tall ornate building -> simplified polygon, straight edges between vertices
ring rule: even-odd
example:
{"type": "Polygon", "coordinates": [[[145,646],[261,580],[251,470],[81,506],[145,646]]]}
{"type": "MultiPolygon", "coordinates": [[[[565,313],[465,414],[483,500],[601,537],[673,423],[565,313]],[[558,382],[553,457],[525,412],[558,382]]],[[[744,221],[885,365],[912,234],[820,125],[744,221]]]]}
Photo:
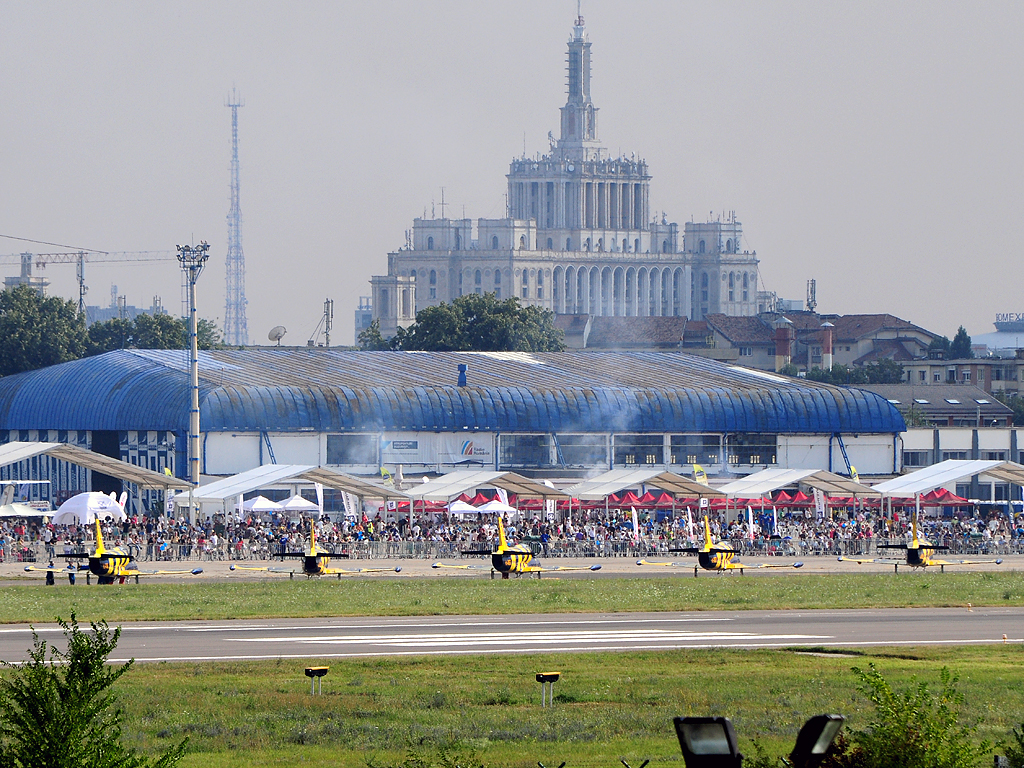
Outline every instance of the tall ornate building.
{"type": "Polygon", "coordinates": [[[561,110],[559,140],[549,134],[549,154],[512,160],[508,177],[507,219],[416,218],[406,246],[388,255],[388,275],[371,278],[373,315],[385,337],[414,322],[417,310],[470,293],[494,293],[500,298],[518,296],[523,304],[539,305],[560,314],[585,314],[597,316],[686,316],[700,321],[706,314],[751,315],[758,313],[758,261],[755,253],[742,250],[742,227],[733,214],[718,221],[685,224],[681,238],[678,224],[651,215],[648,163],[634,155],[612,158],[598,139],[598,110],[591,98],[591,46],[582,17],[577,17],[568,45],[568,100],[561,110]]]}

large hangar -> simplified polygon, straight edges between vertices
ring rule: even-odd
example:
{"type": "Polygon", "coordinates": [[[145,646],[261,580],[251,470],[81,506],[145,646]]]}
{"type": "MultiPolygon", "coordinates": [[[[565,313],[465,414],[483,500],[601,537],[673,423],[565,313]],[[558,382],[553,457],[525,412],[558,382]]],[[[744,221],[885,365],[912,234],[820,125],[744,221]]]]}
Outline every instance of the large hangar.
{"type": "MultiPolygon", "coordinates": [[[[477,466],[536,475],[576,477],[618,467],[681,468],[700,462],[710,474],[742,474],[774,466],[846,471],[845,453],[862,474],[892,474],[897,468],[897,437],[906,427],[896,407],[873,393],[803,381],[678,353],[565,352],[560,354],[360,352],[316,348],[254,348],[200,352],[202,474],[227,475],[270,463],[332,466],[354,474],[378,474],[380,467],[402,464],[407,475],[477,466]]],[[[186,470],[189,386],[187,352],[122,350],[0,379],[0,438],[70,442],[162,472],[165,466],[180,477],[186,470]]]]}

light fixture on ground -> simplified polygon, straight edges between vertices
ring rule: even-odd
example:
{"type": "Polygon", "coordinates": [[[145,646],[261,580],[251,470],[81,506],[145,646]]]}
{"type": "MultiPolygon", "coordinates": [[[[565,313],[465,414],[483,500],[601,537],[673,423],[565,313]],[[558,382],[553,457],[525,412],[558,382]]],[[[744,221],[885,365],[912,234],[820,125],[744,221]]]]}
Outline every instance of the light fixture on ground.
{"type": "MultiPolygon", "coordinates": [[[[722,717],[678,717],[673,720],[687,768],[742,768],[742,755],[738,750],[735,734],[730,719],[722,717]]],[[[800,730],[796,743],[787,763],[795,768],[817,768],[820,764],[844,722],[844,717],[840,715],[819,715],[809,719],[800,730]]]]}

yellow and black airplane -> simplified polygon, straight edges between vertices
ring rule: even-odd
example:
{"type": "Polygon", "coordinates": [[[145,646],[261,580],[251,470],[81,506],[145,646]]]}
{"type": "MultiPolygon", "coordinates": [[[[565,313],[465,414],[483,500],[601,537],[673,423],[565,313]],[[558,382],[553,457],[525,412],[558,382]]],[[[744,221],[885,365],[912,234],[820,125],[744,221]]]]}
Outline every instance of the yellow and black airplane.
{"type": "MultiPolygon", "coordinates": [[[[127,551],[120,547],[105,549],[99,520],[96,520],[96,550],[91,554],[83,552],[61,554],[57,557],[68,559],[88,559],[88,565],[70,564],[63,568],[57,568],[51,565],[47,567],[26,566],[25,571],[41,571],[50,574],[67,574],[72,585],[76,574],[85,571],[87,575],[96,575],[99,584],[113,584],[117,581],[122,584],[129,578],[134,578],[137,584],[140,576],[186,574],[198,575],[204,571],[201,567],[188,570],[140,570],[136,561],[127,551]]],[[[48,583],[52,580],[48,574],[48,583]]]]}
{"type": "MultiPolygon", "coordinates": [[[[539,580],[542,573],[589,570],[596,571],[601,569],[601,565],[597,564],[590,566],[560,566],[548,568],[533,563],[533,553],[528,544],[508,545],[500,517],[498,521],[499,533],[499,541],[496,549],[474,550],[461,551],[465,555],[490,555],[491,559],[490,572],[493,580],[495,573],[500,573],[502,579],[508,579],[511,573],[519,577],[523,574],[536,574],[539,580]]],[[[470,565],[455,565],[436,562],[431,567],[439,570],[443,568],[468,570],[485,569],[488,566],[470,565]]]]}
{"type": "MultiPolygon", "coordinates": [[[[331,568],[330,562],[335,553],[328,551],[317,550],[315,534],[315,524],[311,520],[311,530],[310,549],[305,552],[297,552],[281,553],[274,556],[282,558],[302,558],[303,562],[301,572],[308,578],[329,575],[337,575],[339,580],[342,575],[392,571],[397,573],[402,571],[401,567],[392,568],[367,568],[353,569],[331,568]]],[[[273,573],[288,573],[290,578],[294,578],[296,568],[272,567],[260,567],[238,566],[232,564],[229,570],[259,571],[273,573]]]]}
{"type": "Polygon", "coordinates": [[[915,568],[923,568],[938,566],[942,572],[946,566],[972,565],[979,564],[1002,564],[1002,558],[986,560],[939,560],[932,557],[935,552],[948,550],[948,547],[933,544],[925,539],[919,539],[917,532],[917,516],[915,512],[911,522],[912,538],[910,544],[886,544],[878,545],[876,549],[901,549],[906,551],[905,559],[886,558],[860,559],[839,556],[838,561],[849,561],[859,563],[871,563],[890,564],[894,565],[894,572],[898,573],[899,566],[903,565],[915,568]]]}
{"type": "MultiPolygon", "coordinates": [[[[750,565],[741,563],[736,559],[737,553],[730,543],[724,541],[714,542],[707,517],[704,518],[705,540],[703,547],[677,548],[671,548],[669,552],[677,552],[696,553],[698,557],[697,563],[693,565],[695,578],[700,569],[721,572],[732,570],[739,570],[742,576],[744,569],[773,568],[801,568],[804,564],[800,562],[789,564],[768,564],[750,565]]],[[[637,565],[643,566],[690,567],[691,563],[681,562],[655,562],[641,559],[637,561],[637,565]]]]}

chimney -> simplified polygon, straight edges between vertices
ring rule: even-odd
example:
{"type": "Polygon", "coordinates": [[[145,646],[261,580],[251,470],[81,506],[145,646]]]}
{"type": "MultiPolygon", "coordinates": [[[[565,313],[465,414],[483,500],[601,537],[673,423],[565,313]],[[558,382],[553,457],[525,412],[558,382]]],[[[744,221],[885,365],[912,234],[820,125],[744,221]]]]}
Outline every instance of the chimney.
{"type": "Polygon", "coordinates": [[[467,386],[467,375],[466,375],[468,367],[466,364],[458,364],[458,386],[463,387],[467,386]]]}
{"type": "Polygon", "coordinates": [[[792,362],[792,345],[795,334],[792,322],[785,317],[781,317],[774,323],[775,331],[773,338],[776,344],[775,361],[775,371],[778,372],[784,367],[788,365],[792,362]]]}
{"type": "Polygon", "coordinates": [[[822,346],[822,368],[827,371],[831,371],[833,364],[833,343],[834,325],[827,321],[821,324],[822,332],[822,336],[821,340],[822,346]]]}

